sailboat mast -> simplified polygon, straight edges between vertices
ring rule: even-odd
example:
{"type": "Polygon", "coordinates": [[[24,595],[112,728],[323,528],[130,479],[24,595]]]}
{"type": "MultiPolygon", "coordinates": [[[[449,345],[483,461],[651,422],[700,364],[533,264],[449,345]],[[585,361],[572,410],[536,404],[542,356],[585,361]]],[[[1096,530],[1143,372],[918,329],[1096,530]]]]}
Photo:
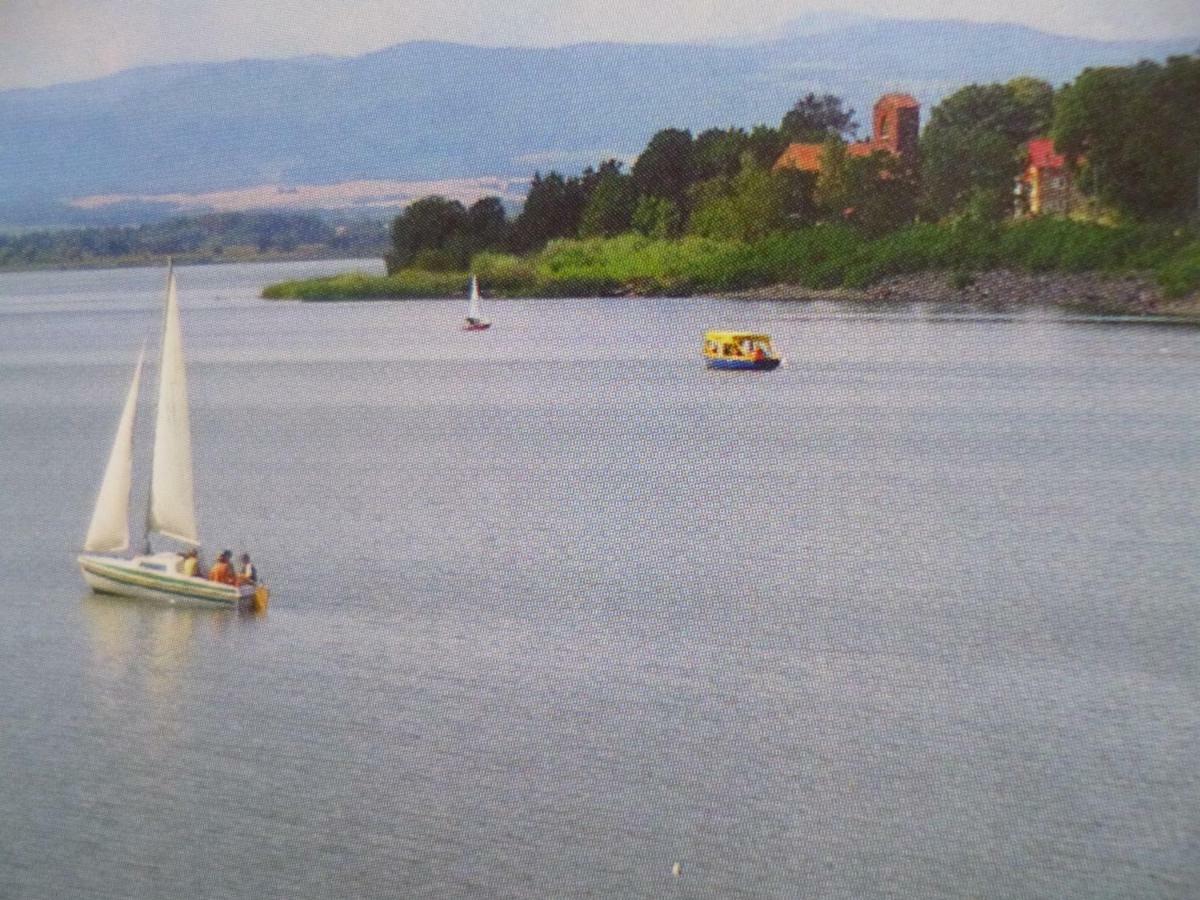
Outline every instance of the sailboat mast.
{"type": "MultiPolygon", "coordinates": [[[[170,302],[170,288],[173,276],[173,258],[168,256],[168,270],[166,280],[166,289],[164,293],[164,306],[162,328],[158,350],[158,364],[155,368],[158,383],[162,378],[162,353],[166,338],[166,330],[168,326],[168,310],[170,302]]],[[[150,537],[152,526],[153,494],[154,486],[152,478],[147,495],[143,529],[143,551],[144,555],[150,555],[152,551],[150,537]]],[[[161,397],[158,402],[161,403],[161,397]]]]}

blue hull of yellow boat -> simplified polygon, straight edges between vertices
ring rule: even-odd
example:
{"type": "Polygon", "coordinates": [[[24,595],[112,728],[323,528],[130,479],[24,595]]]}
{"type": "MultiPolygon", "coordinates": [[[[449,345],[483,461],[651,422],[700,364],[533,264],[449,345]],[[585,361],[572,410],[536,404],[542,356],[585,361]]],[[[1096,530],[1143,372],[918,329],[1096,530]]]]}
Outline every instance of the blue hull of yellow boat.
{"type": "Polygon", "coordinates": [[[708,367],[718,369],[765,371],[772,371],[780,365],[780,360],[776,358],[767,358],[760,360],[721,358],[707,358],[706,362],[708,367]]]}

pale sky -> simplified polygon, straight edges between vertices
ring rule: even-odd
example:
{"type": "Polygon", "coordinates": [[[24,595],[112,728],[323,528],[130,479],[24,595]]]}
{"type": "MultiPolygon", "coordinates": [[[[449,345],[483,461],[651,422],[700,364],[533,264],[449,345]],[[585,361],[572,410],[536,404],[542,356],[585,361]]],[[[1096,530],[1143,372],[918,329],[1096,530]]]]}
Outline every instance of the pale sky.
{"type": "Polygon", "coordinates": [[[1195,0],[1009,0],[1002,4],[978,0],[756,0],[547,0],[355,0],[0,0],[0,88],[43,85],[96,77],[137,66],[160,63],[313,54],[354,55],[414,39],[437,39],[488,45],[542,46],[601,40],[651,42],[703,41],[770,32],[792,19],[827,9],[899,18],[947,18],[1021,23],[1048,31],[1100,38],[1155,38],[1200,36],[1200,3],[1195,0]]]}

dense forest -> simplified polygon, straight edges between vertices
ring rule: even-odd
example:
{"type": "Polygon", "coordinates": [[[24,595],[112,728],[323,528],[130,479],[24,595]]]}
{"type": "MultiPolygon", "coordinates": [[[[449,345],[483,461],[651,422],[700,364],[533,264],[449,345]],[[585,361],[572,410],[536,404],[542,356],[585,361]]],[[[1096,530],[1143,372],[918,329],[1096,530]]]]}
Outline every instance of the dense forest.
{"type": "MultiPolygon", "coordinates": [[[[1060,89],[1033,78],[963,87],[933,108],[919,138],[919,164],[911,165],[887,152],[858,155],[847,151],[859,127],[854,113],[838,97],[807,95],[787,111],[778,125],[706,130],[697,135],[672,127],[656,133],[630,168],[611,158],[572,176],[553,171],[535,174],[522,212],[510,221],[498,200],[486,197],[469,208],[436,195],[415,202],[392,223],[392,247],[386,258],[391,274],[411,270],[435,273],[517,265],[496,258],[507,253],[529,260],[567,253],[560,243],[639,235],[651,241],[703,240],[761,245],[768,237],[796,235],[795,246],[820,247],[833,241],[799,237],[814,229],[833,229],[846,236],[832,243],[863,248],[886,238],[922,264],[955,269],[990,264],[985,248],[999,245],[1012,223],[1014,180],[1025,164],[1025,145],[1035,137],[1050,136],[1067,159],[1083,201],[1070,222],[1053,228],[1025,228],[1018,242],[1040,239],[1048,244],[1021,252],[1044,267],[1092,265],[1126,267],[1169,266],[1173,291],[1200,284],[1196,226],[1200,208],[1200,56],[1184,56],[1131,66],[1088,69],[1060,89]],[[773,167],[781,152],[793,141],[823,144],[820,173],[773,167]],[[1169,248],[1170,258],[1145,255],[1144,247],[1169,248]],[[969,240],[946,235],[969,229],[969,240]],[[954,247],[972,248],[955,259],[954,247]]],[[[646,247],[626,241],[600,253],[622,271],[619,248],[646,247]]],[[[905,268],[905,258],[892,258],[891,268],[905,268]]]]}
{"type": "Polygon", "coordinates": [[[331,223],[318,215],[265,212],[240,212],[181,217],[149,225],[30,232],[16,235],[0,235],[0,267],[78,266],[146,263],[172,256],[184,261],[210,261],[300,257],[358,257],[379,255],[387,246],[387,231],[384,223],[364,220],[331,223]]]}

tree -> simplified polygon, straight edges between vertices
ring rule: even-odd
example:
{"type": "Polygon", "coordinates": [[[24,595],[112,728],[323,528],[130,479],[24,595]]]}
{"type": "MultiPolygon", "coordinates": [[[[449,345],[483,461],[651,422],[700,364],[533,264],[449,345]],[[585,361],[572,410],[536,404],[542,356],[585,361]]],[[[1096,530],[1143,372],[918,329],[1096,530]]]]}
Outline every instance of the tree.
{"type": "Polygon", "coordinates": [[[1021,169],[1024,143],[1045,132],[1052,118],[1053,90],[1048,83],[1024,76],[1004,84],[970,85],[950,95],[934,108],[921,139],[921,209],[930,219],[963,213],[972,197],[974,209],[991,209],[1001,216],[1008,210],[1013,181],[1021,169]]]}
{"type": "Polygon", "coordinates": [[[587,196],[580,178],[565,178],[559,173],[552,171],[544,177],[535,173],[522,211],[514,221],[509,234],[509,246],[517,252],[526,252],[539,248],[552,238],[572,236],[576,234],[587,196]]]}
{"type": "Polygon", "coordinates": [[[1086,69],[1075,81],[1061,90],[1056,102],[1053,131],[1057,148],[1081,165],[1081,186],[1101,201],[1134,218],[1182,220],[1200,209],[1200,73],[1200,56],[1171,57],[1165,65],[1145,61],[1134,66],[1086,69]]]}
{"type": "Polygon", "coordinates": [[[822,156],[822,166],[816,185],[815,200],[828,219],[849,221],[870,236],[878,236],[897,229],[911,222],[915,216],[917,192],[915,177],[903,160],[886,151],[877,151],[867,156],[850,156],[844,143],[834,136],[826,141],[822,156]]]}
{"type": "Polygon", "coordinates": [[[682,233],[684,221],[682,211],[674,202],[665,198],[642,196],[638,201],[631,222],[633,229],[646,236],[661,239],[676,238],[682,233]]]}
{"type": "Polygon", "coordinates": [[[1019,123],[1030,136],[1046,135],[1052,126],[1054,109],[1055,90],[1048,82],[1028,76],[1021,76],[1006,83],[1016,104],[1023,110],[1024,121],[1019,123]]]}
{"type": "Polygon", "coordinates": [[[691,131],[669,128],[655,134],[634,164],[631,171],[634,183],[641,194],[669,199],[681,207],[685,205],[687,191],[694,178],[693,143],[691,131]]]}
{"type": "Polygon", "coordinates": [[[782,130],[764,125],[757,125],[752,129],[747,138],[747,150],[759,166],[770,169],[789,144],[789,138],[782,130]]]}
{"type": "Polygon", "coordinates": [[[790,141],[813,143],[820,142],[830,135],[842,137],[852,136],[858,127],[854,120],[855,110],[843,108],[841,98],[831,94],[819,95],[809,93],[795,103],[782,119],[780,130],[790,141]]]}
{"type": "Polygon", "coordinates": [[[851,180],[857,191],[850,220],[870,236],[879,236],[896,230],[912,223],[917,215],[918,185],[916,174],[904,161],[891,153],[875,152],[869,156],[854,159],[851,168],[851,180]]]}
{"type": "Polygon", "coordinates": [[[746,132],[739,128],[720,129],[712,128],[701,133],[694,139],[692,151],[694,180],[698,182],[717,177],[734,177],[740,169],[742,154],[747,151],[749,142],[746,132]]]}
{"type": "Polygon", "coordinates": [[[464,237],[467,216],[467,211],[460,202],[433,195],[414,201],[392,223],[392,250],[385,258],[389,273],[410,265],[424,252],[427,260],[458,259],[466,252],[464,237]]]}
{"type": "Polygon", "coordinates": [[[472,254],[498,246],[505,240],[507,228],[507,216],[506,211],[500,199],[494,196],[481,198],[467,210],[466,223],[467,240],[472,254]]]}
{"type": "Polygon", "coordinates": [[[402,214],[394,219],[391,228],[392,250],[384,257],[390,273],[410,265],[439,271],[466,267],[475,253],[498,245],[503,241],[506,231],[506,213],[500,200],[495,197],[481,198],[468,210],[458,201],[432,194],[411,203],[402,214]]]}
{"type": "Polygon", "coordinates": [[[785,227],[785,191],[779,179],[761,165],[748,153],[743,155],[741,169],[734,178],[715,178],[698,184],[693,190],[693,211],[689,220],[688,229],[691,233],[724,240],[755,240],[785,227]]]}
{"type": "Polygon", "coordinates": [[[630,175],[621,174],[621,163],[611,160],[601,166],[590,188],[587,203],[582,213],[579,225],[579,237],[606,237],[616,235],[629,229],[638,199],[637,190],[630,175]]]}
{"type": "Polygon", "coordinates": [[[813,224],[816,220],[819,213],[814,199],[815,189],[818,177],[817,173],[790,168],[785,168],[772,174],[778,185],[783,199],[784,215],[790,227],[800,227],[813,224]]]}
{"type": "Polygon", "coordinates": [[[982,192],[990,194],[993,199],[989,204],[999,215],[1010,206],[1013,180],[1020,170],[1019,146],[993,132],[955,127],[936,129],[929,127],[922,139],[921,148],[922,163],[921,210],[931,219],[965,211],[970,198],[982,192]]]}
{"type": "Polygon", "coordinates": [[[815,187],[815,202],[826,217],[836,219],[843,218],[849,211],[854,200],[850,169],[850,159],[845,142],[835,136],[831,136],[824,141],[821,157],[821,165],[815,187]]]}
{"type": "Polygon", "coordinates": [[[1014,146],[1045,132],[1053,118],[1053,90],[1049,84],[1032,78],[1022,77],[1004,84],[969,85],[948,96],[932,110],[927,128],[936,130],[954,128],[978,129],[998,134],[1014,146]]]}

